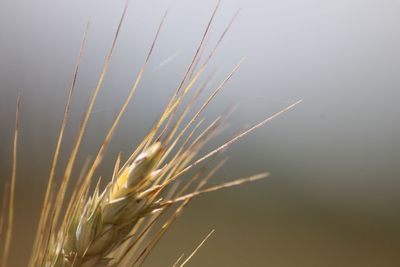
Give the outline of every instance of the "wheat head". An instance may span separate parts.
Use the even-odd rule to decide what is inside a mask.
[[[73,93],[86,38],[87,28],[81,46],[71,85],[58,140],[54,155],[31,257],[28,266],[61,267],[109,267],[140,266],[169,227],[191,200],[195,196],[267,177],[269,173],[261,173],[214,186],[207,187],[207,183],[225,161],[221,161],[211,168],[207,166],[197,171],[196,166],[214,158],[240,139],[297,105],[299,101],[270,116],[246,130],[236,135],[221,145],[202,156],[197,157],[204,146],[221,131],[226,116],[220,116],[201,131],[202,120],[201,115],[210,102],[214,99],[241,65],[242,59],[193,114],[189,115],[203,90],[207,86],[210,79],[206,79],[204,83],[199,84],[200,78],[237,15],[234,16],[203,63],[199,63],[203,55],[205,42],[210,32],[210,27],[219,6],[219,0],[212,14],[196,51],[178,87],[153,127],[123,164],[121,154],[116,160],[113,174],[106,184],[105,188],[101,190],[101,179],[98,179],[95,189],[90,189],[94,181],[93,177],[105,154],[109,143],[117,127],[139,84],[153,50],[165,17],[163,17],[147,56],[127,97],[105,137],[101,146],[93,161],[89,161],[82,170],[80,177],[74,186],[70,187],[70,179],[83,136],[98,93],[103,84],[128,5],[126,4],[101,74],[87,108],[60,185],[55,189],[54,178]],[[8,190],[8,222],[1,266],[7,267],[12,231],[14,194],[16,171],[19,103],[18,105],[14,143],[13,170],[11,186]],[[5,208],[3,208],[0,219],[0,234],[2,233]],[[68,188],[72,188],[72,195],[68,198],[66,193]],[[179,266],[186,265],[192,254]],[[190,92],[197,86],[195,93]]]

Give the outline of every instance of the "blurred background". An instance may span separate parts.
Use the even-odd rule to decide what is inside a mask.
[[[241,7],[241,13],[221,45],[205,76],[215,71],[214,89],[244,55],[247,59],[224,90],[212,103],[204,116],[208,122],[231,106],[238,105],[230,120],[230,128],[208,147],[215,147],[243,127],[257,122],[299,99],[305,99],[302,104],[234,145],[225,153],[231,158],[214,182],[220,182],[267,170],[273,175],[266,180],[196,198],[157,246],[146,266],[171,266],[181,253],[188,255],[211,229],[217,229],[213,236],[187,266],[364,266],[400,266],[400,174],[400,125],[399,121],[400,55],[400,1],[344,0],[329,1],[307,0],[223,0],[216,16],[206,50],[210,50],[236,11]],[[22,94],[16,213],[15,241],[12,245],[12,266],[25,266],[28,256],[61,120],[68,89],[86,22],[90,16],[91,25],[63,148],[60,167],[64,167],[80,123],[82,113],[98,78],[124,4],[122,0],[49,1],[0,0],[0,192],[11,174],[11,148],[14,125],[15,102],[18,92]],[[216,2],[212,0],[136,0],[131,2],[104,85],[95,106],[79,156],[75,176],[86,157],[95,153],[139,70],[165,9],[170,9],[148,68],[135,97],[121,123],[98,175],[108,177],[117,153],[123,151],[125,158],[151,126],[182,77],[196,49]]]

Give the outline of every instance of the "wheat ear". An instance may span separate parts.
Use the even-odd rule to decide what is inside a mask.
[[[85,170],[74,188],[68,203],[65,196],[76,158],[91,111],[107,70],[127,8],[126,4],[102,72],[87,109],[60,186],[57,192],[48,191],[44,207],[49,207],[49,211],[43,212],[35,244],[39,245],[34,251],[29,266],[64,267],[91,267],[132,266],[141,265],[165,232],[193,197],[206,193],[268,177],[266,172],[215,186],[204,188],[214,170],[201,172],[189,173],[194,167],[222,152],[241,138],[297,105],[300,101],[291,105],[245,131],[239,133],[225,143],[200,158],[196,159],[202,147],[221,130],[224,117],[219,117],[200,134],[196,132],[202,121],[201,114],[221,90],[240,66],[240,61],[193,115],[185,125],[184,122],[199,94],[203,91],[201,87],[191,98],[187,104],[183,106],[184,100],[199,79],[236,16],[232,20],[203,64],[197,69],[212,22],[221,1],[218,1],[198,48],[180,84],[155,125],[121,167],[121,155],[117,158],[112,178],[101,192],[99,178],[94,193],[90,194],[90,186],[97,168],[101,163],[110,141],[140,81],[153,49],[165,16],[162,20],[145,61],[125,101],[115,119],[91,165]],[[199,185],[192,189],[194,182],[203,178]],[[64,204],[68,204],[66,212],[62,214]],[[183,108],[183,112],[178,114],[179,107]],[[55,155],[54,164],[59,159]],[[190,260],[191,255],[183,264]]]
[[[149,214],[156,208],[158,208],[153,199],[154,192],[146,192],[151,182],[155,180],[160,172],[156,167],[163,150],[160,143],[155,143],[137,157],[134,162],[120,173],[113,183],[112,181],[100,195],[98,189],[87,203],[82,203],[76,209],[74,213],[67,233],[65,241],[59,251],[55,266],[82,266],[86,267],[95,266],[108,266],[108,260],[105,256],[115,248],[119,246],[124,239],[140,219]]]

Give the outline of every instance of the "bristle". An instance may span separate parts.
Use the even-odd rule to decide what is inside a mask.
[[[53,229],[57,223],[58,219],[64,199],[67,186],[68,186],[70,178],[75,161],[85,130],[96,99],[101,87],[103,83],[104,78],[107,72],[116,44],[128,7],[129,1],[127,0],[113,39],[111,46],[106,58],[100,77],[94,90],[88,106],[85,112],[79,132],[74,146],[67,165],[61,185],[56,198],[56,202],[54,210],[54,221],[51,222],[50,227]]]
[[[163,114],[162,115],[160,120],[154,129],[149,133],[147,143],[150,144],[153,140],[154,136],[161,126],[166,117],[171,113],[172,114],[166,124],[164,128],[161,132],[163,133],[168,127],[173,118],[177,108],[186,94],[192,87],[200,77],[202,73],[205,69],[208,62],[203,64],[202,68],[198,71],[194,77],[189,79],[189,83],[184,87],[184,85],[188,77],[190,72],[191,72],[196,61],[199,56],[200,52],[209,33],[211,25],[214,19],[221,2],[222,1],[218,0],[216,5],[204,31],[203,35],[190,64],[186,70],[182,79],[179,85],[174,94],[168,103]],[[181,92],[182,87],[184,89],[182,93]]]
[[[204,244],[210,237],[215,231],[214,228],[201,242],[195,249],[186,259],[183,263],[178,266],[181,267],[182,267],[187,264],[190,260]]]
[[[67,124],[68,116],[75,88],[81,60],[82,58],[90,23],[88,20],[86,27],[79,51],[79,53],[76,64],[72,80],[67,99],[60,131],[50,170],[47,187],[44,199],[40,217],[37,229],[36,235],[30,260],[29,266],[33,266],[38,258],[38,254],[40,250],[42,244],[44,228],[46,227],[48,216],[50,210],[49,203],[50,192],[53,186],[53,181],[59,157],[60,149],[64,134],[65,128]]]
[[[16,107],[15,122],[15,126],[13,146],[13,157],[12,155],[13,160],[11,180],[10,185],[9,196],[8,205],[9,203],[8,210],[8,220],[4,245],[1,263],[1,267],[7,267],[10,248],[13,233],[14,219],[14,214],[15,186],[16,182],[17,162],[17,147],[18,143],[19,125],[20,100],[21,99],[20,94],[18,94]]]
[[[3,192],[3,196],[1,204],[0,217],[0,239],[1,241],[2,237],[4,227],[4,223],[6,219],[7,205],[8,196],[9,192],[9,183],[6,183]]]
[[[226,142],[222,145],[211,151],[205,155],[188,166],[176,175],[174,178],[175,179],[180,176],[187,172],[191,169],[205,160],[210,157],[211,157],[219,152],[224,150],[226,149],[239,140],[250,133],[257,129],[273,120],[275,118],[285,113],[296,106],[297,105],[303,101],[301,100],[300,100],[279,111],[268,117],[262,121],[256,124],[247,130],[237,135]]]
[[[244,183],[253,182],[258,180],[263,179],[269,176],[269,173],[263,173],[255,175],[239,179],[229,182],[224,183],[220,185],[218,185],[202,190],[196,191],[192,193],[182,196],[170,201],[161,204],[161,206],[164,205],[169,205],[173,203],[181,202],[199,195],[216,191],[220,190],[224,188],[227,188],[244,184]]]
[[[176,260],[172,266],[173,267],[177,267],[179,263],[184,256],[183,252],[177,260]]]

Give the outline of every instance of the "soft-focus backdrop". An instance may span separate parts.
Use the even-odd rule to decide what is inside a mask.
[[[215,86],[243,56],[247,58],[242,67],[211,105],[204,117],[209,121],[227,108],[239,104],[230,121],[231,128],[209,147],[214,147],[242,127],[256,122],[298,99],[305,99],[301,105],[233,146],[227,153],[231,159],[218,177],[219,181],[267,170],[273,174],[270,179],[197,198],[167,234],[155,251],[147,266],[170,266],[182,252],[188,254],[211,229],[216,229],[215,234],[190,262],[189,266],[280,266],[284,267],[313,266],[400,266],[400,129],[398,100],[400,96],[400,2],[392,0],[258,0],[224,0],[220,6],[209,41],[208,51],[237,9],[241,8],[241,14],[219,49],[208,73],[216,71]],[[63,151],[61,167],[65,163],[79,125],[82,112],[98,77],[124,4],[123,0],[111,1],[0,0],[0,190],[11,174],[11,148],[16,95],[22,93],[21,128],[17,190],[17,222],[12,256],[13,266],[25,266],[43,192],[72,73],[86,21],[91,16],[91,25]],[[95,108],[80,154],[80,166],[86,156],[95,152],[138,71],[164,11],[169,7],[170,11],[148,69],[134,100],[122,122],[99,174],[106,178],[116,154],[121,150],[126,156],[150,127],[178,83],[191,59],[215,4],[215,0],[134,0],[130,5],[107,77]]]

